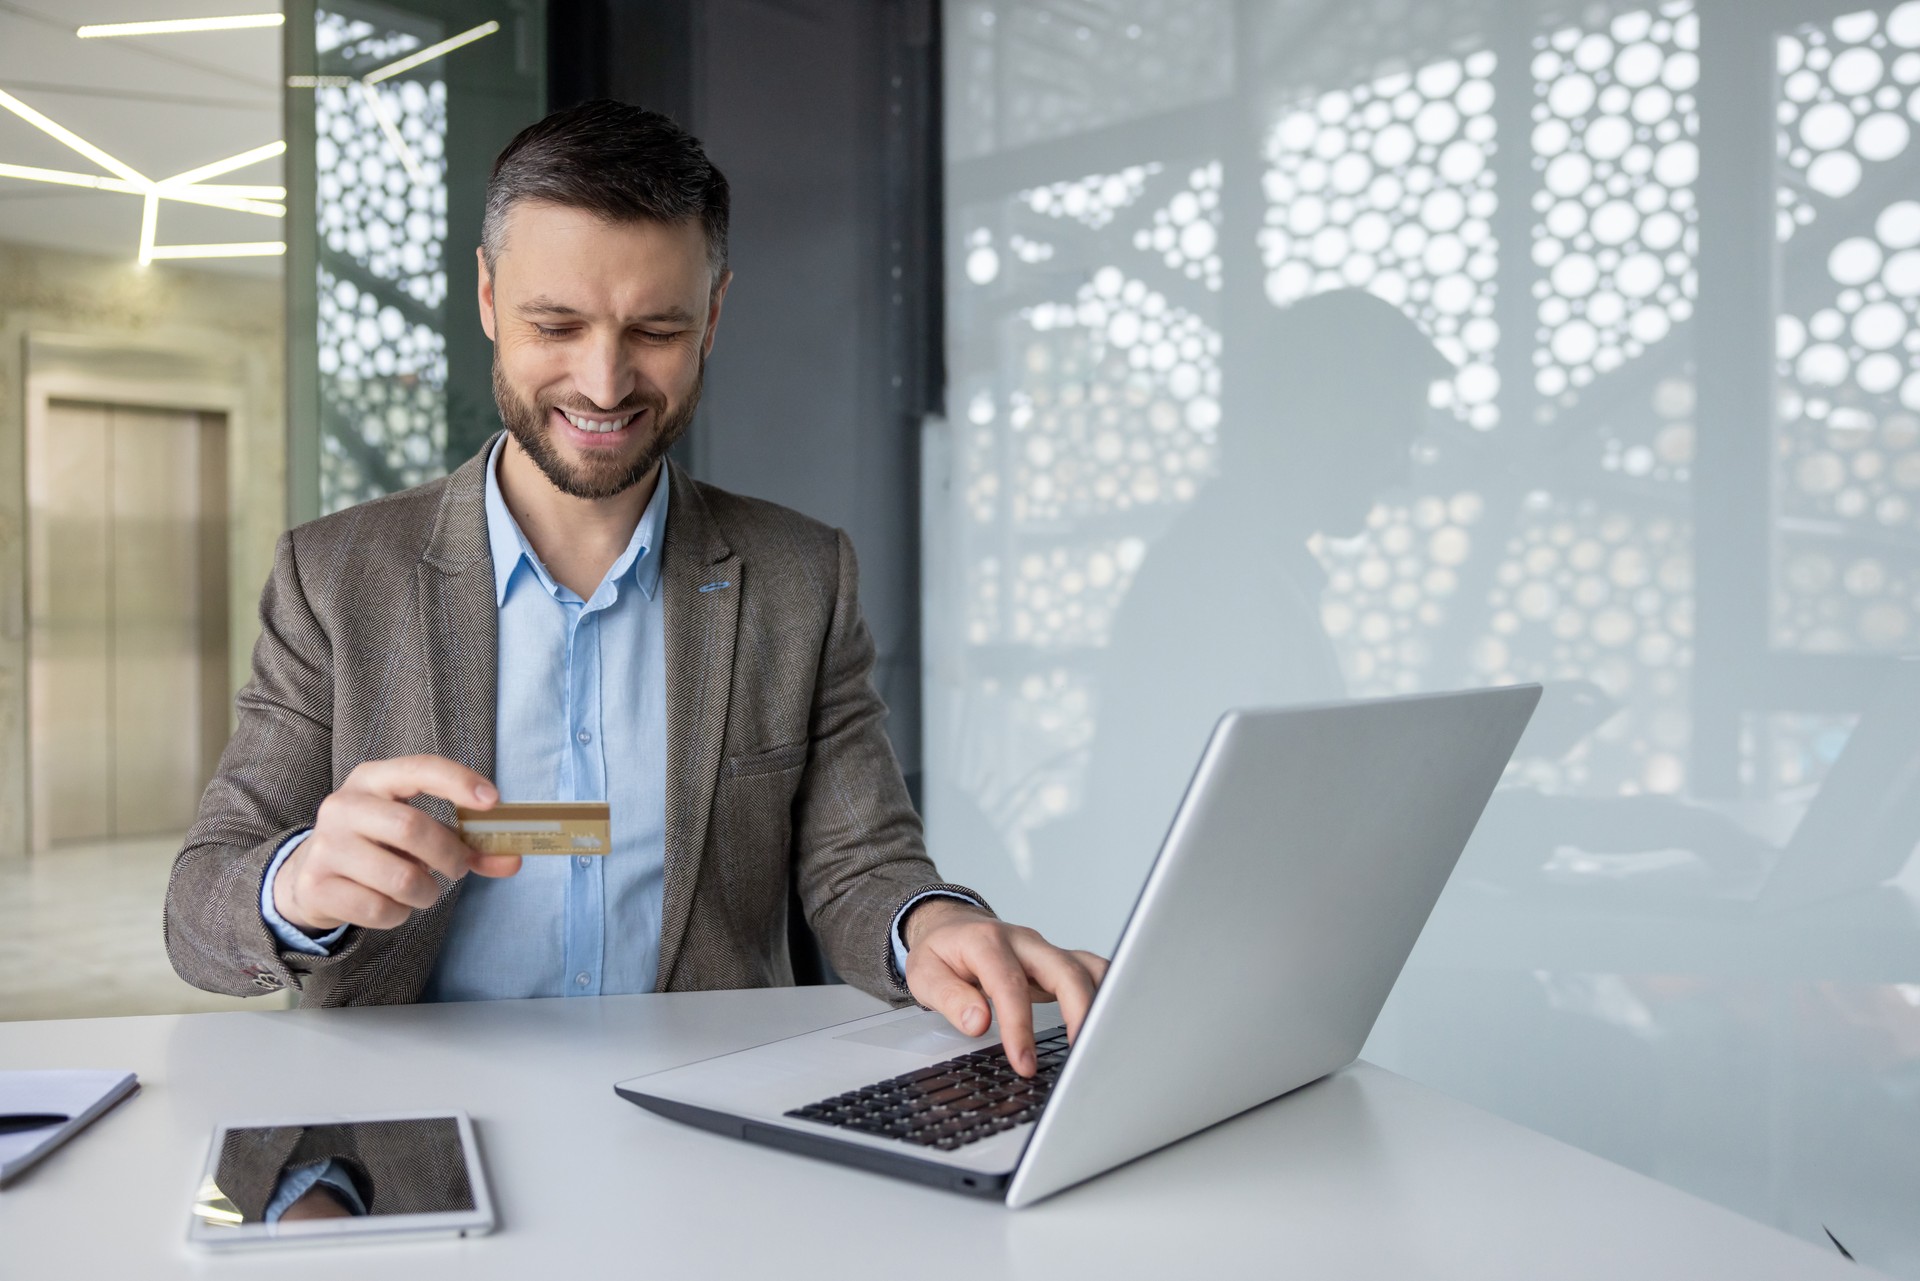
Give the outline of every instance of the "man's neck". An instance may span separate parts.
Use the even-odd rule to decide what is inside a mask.
[[[606,499],[586,499],[569,496],[555,487],[512,436],[507,437],[498,462],[498,482],[503,500],[532,548],[551,576],[583,599],[589,599],[627,547],[659,481],[662,462],[646,478],[622,492]]]

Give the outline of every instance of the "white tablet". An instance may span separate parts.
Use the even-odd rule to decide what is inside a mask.
[[[188,1240],[209,1248],[380,1241],[415,1237],[480,1235],[494,1228],[495,1217],[470,1118],[455,1112],[308,1117],[222,1125],[214,1133],[190,1212]]]

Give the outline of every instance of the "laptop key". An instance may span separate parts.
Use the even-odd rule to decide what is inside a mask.
[[[1040,1069],[1032,1079],[1015,1074],[1001,1045],[990,1046],[919,1070],[797,1107],[784,1115],[949,1152],[1038,1118],[1065,1058],[1064,1029],[1055,1029],[1036,1038]]]

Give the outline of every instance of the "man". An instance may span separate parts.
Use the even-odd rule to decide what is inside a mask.
[[[494,347],[494,394],[507,431],[449,477],[306,524],[281,538],[236,731],[173,870],[165,909],[168,952],[179,974],[202,988],[242,995],[292,984],[319,1006],[754,986],[791,982],[784,908],[791,879],[833,966],[864,991],[937,1009],[968,1035],[986,1030],[991,1003],[1014,1068],[1034,1071],[1030,1000],[1056,998],[1076,1031],[1105,963],[998,921],[971,892],[939,882],[883,729],[884,709],[870,683],[874,647],[858,609],[854,557],[844,534],[786,510],[698,484],[664,457],[692,417],[732,274],[726,269],[727,184],[694,140],[665,117],[603,100],[556,114],[522,132],[498,158],[488,188],[480,257],[479,318]],[[485,809],[500,800],[607,800],[615,829],[610,857],[520,859],[476,854],[449,826],[455,804]]]

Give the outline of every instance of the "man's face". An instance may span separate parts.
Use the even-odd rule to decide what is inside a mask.
[[[492,273],[481,260],[479,298],[483,327],[494,344],[493,388],[503,422],[518,444],[561,492],[587,500],[612,497],[645,478],[687,426],[699,399],[705,359],[711,349],[730,273],[714,282],[700,223],[609,223],[588,212],[540,202],[523,202],[510,209]]]

